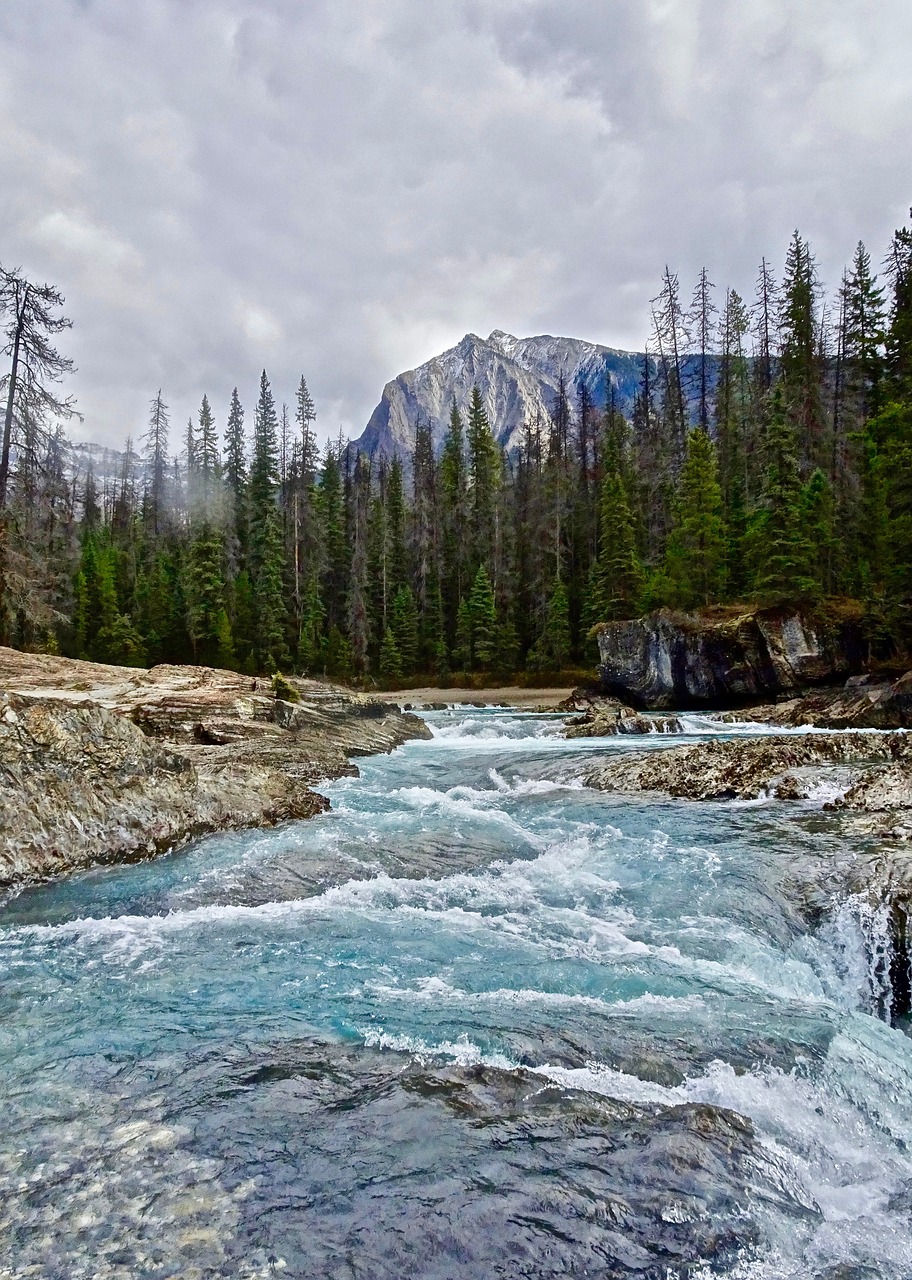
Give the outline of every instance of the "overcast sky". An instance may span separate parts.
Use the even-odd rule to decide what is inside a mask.
[[[453,344],[466,332],[561,333],[637,350],[646,335],[648,304],[666,260],[688,290],[705,262],[715,283],[749,290],[761,254],[780,264],[793,227],[808,235],[826,278],[834,280],[860,237],[878,261],[912,201],[912,2],[906,0],[346,0],[6,0],[0,7],[0,261],[59,285],[75,327],[62,343],[80,367],[71,387],[85,416],[81,435],[110,444],[144,431],[149,401],[160,385],[178,429],[206,390],[222,422],[235,383],[251,415],[259,370],[267,367],[278,400],[290,399],[303,371],[317,403],[321,433],[360,433],[387,379]]]

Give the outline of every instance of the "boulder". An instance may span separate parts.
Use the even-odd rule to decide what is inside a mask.
[[[801,691],[806,686],[843,680],[862,669],[868,654],[861,627],[860,606],[837,613],[814,615],[792,609],[716,610],[701,614],[683,614],[664,609],[635,620],[604,623],[597,628],[600,663],[598,670],[602,691],[646,709],[719,708],[744,705]]]

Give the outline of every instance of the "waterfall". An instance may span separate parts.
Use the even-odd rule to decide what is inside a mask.
[[[910,1012],[909,921],[906,905],[886,894],[879,900],[866,893],[849,895],[839,906],[825,933],[832,947],[841,981],[851,1004],[855,1007],[893,1025]]]

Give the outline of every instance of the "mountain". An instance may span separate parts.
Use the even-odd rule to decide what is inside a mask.
[[[611,380],[619,410],[630,415],[643,358],[640,354],[618,350],[579,339],[544,335],[520,339],[496,329],[486,340],[471,332],[452,348],[389,382],[361,437],[352,444],[363,452],[407,455],[413,448],[417,421],[430,423],[435,447],[439,451],[445,436],[453,399],[463,411],[468,405],[473,385],[477,384],[497,438],[506,449],[518,447],[524,422],[547,421],[555,402],[560,376],[563,372],[568,394],[574,400],[580,383],[585,382],[596,405],[604,406],[606,399],[606,374]]]

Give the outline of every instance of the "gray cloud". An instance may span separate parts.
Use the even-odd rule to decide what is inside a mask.
[[[303,371],[317,400],[323,434],[361,431],[386,379],[475,330],[552,331],[635,348],[645,337],[647,301],[667,260],[688,286],[704,261],[716,282],[749,290],[760,254],[779,262],[794,225],[810,237],[826,277],[835,279],[860,235],[878,258],[910,202],[912,8],[903,0],[814,6],[803,0],[296,0],[31,0],[0,8],[0,258],[61,286],[76,326],[66,342],[80,368],[73,385],[86,419],[82,434],[112,443],[143,430],[148,400],[161,385],[178,429],[206,390],[222,416],[233,384],[251,408],[259,369],[266,365],[279,398],[290,398]]]

